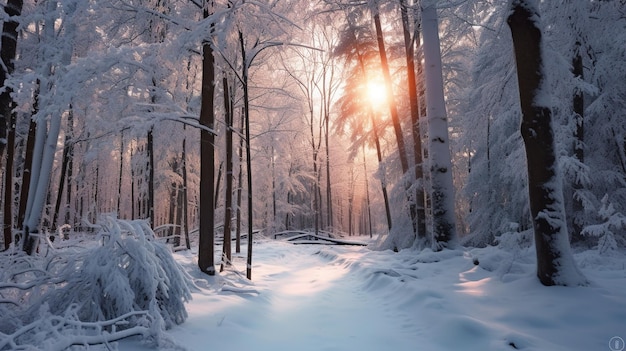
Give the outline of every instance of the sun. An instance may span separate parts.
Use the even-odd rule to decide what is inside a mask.
[[[383,82],[372,80],[367,83],[366,88],[366,96],[369,102],[375,110],[376,109],[380,108],[387,103],[387,95],[386,88]]]

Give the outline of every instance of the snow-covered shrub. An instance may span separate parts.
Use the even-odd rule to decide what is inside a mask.
[[[165,336],[162,331],[184,321],[187,316],[184,303],[191,298],[189,289],[191,282],[164,243],[159,242],[145,221],[123,221],[108,216],[99,223],[100,228],[95,241],[86,244],[48,251],[47,255],[26,256],[19,251],[1,256],[0,264],[0,310],[2,317],[0,324],[0,350],[13,349],[19,345],[22,349],[48,349],[53,341],[60,351],[72,345],[102,344],[131,335],[138,335],[157,344],[161,344]]]
[[[516,223],[508,223],[509,230],[502,233],[495,238],[495,241],[498,247],[506,251],[514,253],[518,253],[527,248],[531,247],[533,244],[533,229],[528,229],[523,231],[519,231],[521,227]]]
[[[618,246],[618,240],[624,240],[623,230],[626,229],[626,216],[621,213],[616,211],[612,203],[610,202],[607,194],[601,200],[601,206],[598,213],[603,222],[598,224],[586,226],[582,232],[585,235],[596,237],[598,238],[597,250],[602,254],[608,253],[617,250]]]
[[[123,221],[109,217],[104,220],[98,236],[99,245],[76,253],[68,257],[55,274],[66,278],[63,284],[47,291],[40,299],[51,306],[51,313],[62,314],[68,306],[75,304],[79,306],[76,313],[81,321],[98,321],[112,319],[136,311],[149,311],[157,319],[162,318],[166,328],[182,323],[188,317],[183,303],[191,298],[187,279],[165,244],[159,242],[145,221]]]

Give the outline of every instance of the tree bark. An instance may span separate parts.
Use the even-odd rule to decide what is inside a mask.
[[[13,205],[14,201],[13,184],[14,177],[13,176],[14,170],[13,172],[15,142],[16,114],[13,112],[10,112],[7,141],[7,154],[4,174],[5,172],[4,201],[4,218],[3,227],[4,245],[6,251],[10,246],[13,240]]]
[[[214,183],[215,171],[214,160],[215,156],[214,149],[214,135],[209,131],[202,129],[200,133],[201,145],[200,155],[201,159],[200,181],[199,234],[198,265],[201,271],[210,275],[215,275],[214,252],[214,212],[213,208],[214,202]],[[215,67],[213,49],[209,43],[203,43],[203,56],[202,67],[203,71],[202,82],[200,124],[212,130],[213,130],[215,121],[214,108],[215,80]],[[212,4],[205,4],[204,13],[204,18],[208,18],[210,14],[209,7]],[[211,34],[213,33],[214,28],[212,27]]]
[[[220,162],[220,165],[219,165],[217,174],[214,195],[215,193],[214,200],[214,209],[217,209],[218,207],[219,198],[221,183],[223,168],[223,162]]]
[[[241,117],[239,133],[240,136],[239,141],[238,154],[239,162],[237,194],[236,224],[236,243],[235,252],[240,254],[241,250],[241,210],[243,182],[243,146],[244,140],[243,135],[244,133],[245,115],[242,108],[241,113]]]
[[[241,50],[243,66],[242,79],[244,106],[245,133],[246,149],[247,182],[248,206],[248,240],[247,255],[246,276],[250,281],[252,277],[252,264],[253,224],[252,187],[251,164],[250,135],[249,101],[248,84],[248,75],[249,63],[246,58],[245,41],[244,43],[243,33],[239,30],[239,39]]]
[[[187,177],[186,144],[186,136],[184,136],[182,147],[182,153],[181,157],[182,161],[182,188],[182,216],[183,230],[186,248],[190,251],[191,247],[189,234],[188,201],[188,182]],[[186,130],[185,126],[183,126],[183,130]]]
[[[454,246],[456,241],[455,215],[454,208],[454,189],[452,175],[451,155],[449,145],[447,115],[445,105],[440,46],[438,31],[438,20],[436,7],[434,3],[422,9],[422,27],[425,70],[424,74],[426,90],[426,99],[429,130],[429,151],[431,162],[432,197],[431,197],[433,217],[433,233],[435,244],[437,249]]]
[[[333,209],[332,200],[332,194],[330,164],[330,159],[329,136],[329,123],[330,117],[328,112],[325,121],[325,145],[326,167],[326,185],[327,207],[327,225],[332,232],[334,229]],[[328,104],[326,105],[330,105],[330,98]]]
[[[411,209],[411,213],[415,213],[415,217],[416,234],[419,239],[426,239],[426,224],[423,169],[422,145],[419,116],[420,116],[415,63],[414,42],[411,35],[408,11],[408,6],[406,0],[400,0],[400,5],[407,66],[407,79],[411,120],[413,144],[415,181],[417,182],[415,194],[415,200],[410,204],[416,208]],[[418,35],[418,31],[414,30],[415,35]]]
[[[556,285],[577,285],[586,282],[577,268],[570,251],[566,221],[555,150],[554,135],[551,124],[551,109],[543,103],[549,98],[545,83],[545,73],[543,67],[542,34],[539,25],[539,13],[531,1],[516,0],[511,4],[512,8],[508,20],[512,35],[516,60],[522,118],[521,133],[524,140],[527,159],[530,207],[533,223],[537,262],[537,275],[541,283],[547,286]]]
[[[124,146],[124,129],[120,133],[120,152],[119,154],[120,160],[118,178],[118,188],[117,201],[117,205],[116,209],[118,218],[123,218],[121,213],[122,181],[123,177]]]
[[[11,116],[14,112],[15,104],[11,96],[12,88],[6,85],[6,81],[13,72],[17,46],[17,30],[19,23],[15,18],[21,15],[23,4],[23,0],[8,0],[4,10],[10,19],[3,23],[2,34],[0,42],[0,59],[2,62],[0,69],[0,86],[5,88],[0,94],[0,160],[3,158],[7,142],[7,138]]]
[[[382,159],[382,151],[379,138],[378,131],[378,127],[371,104],[368,104],[368,112],[372,123],[372,127],[376,150],[377,152],[377,158],[379,166],[383,164]],[[390,209],[385,177],[385,170],[381,174],[381,186],[383,197],[388,228],[388,231],[391,231],[392,227],[392,218]],[[356,53],[361,73],[365,78],[368,82],[368,76],[364,61],[363,55],[357,47]],[[352,38],[356,43],[356,36]]]
[[[223,252],[222,263],[220,271],[223,271],[225,265],[230,265],[232,260],[231,235],[231,227],[233,187],[233,130],[233,106],[232,99],[229,88],[228,79],[225,74],[223,78],[223,89],[225,113],[224,112],[225,120],[225,159],[225,206],[224,215],[223,238]]]
[[[0,163],[5,153],[5,149],[8,149],[6,161],[5,174],[4,199],[4,242],[7,249],[12,241],[13,215],[13,170],[16,116],[14,111],[15,107],[15,103],[11,96],[12,88],[6,85],[6,81],[13,72],[17,46],[17,30],[19,23],[14,17],[20,16],[23,5],[23,0],[8,0],[4,10],[10,19],[3,23],[2,34],[0,45],[0,59],[2,62],[0,69],[0,87],[5,87],[0,94]]]
[[[22,230],[27,206],[27,202],[30,185],[30,182],[32,170],[32,164],[35,140],[36,123],[31,115],[29,125],[28,136],[27,136],[24,160],[24,165],[22,173],[22,182],[20,192],[20,196],[18,214],[18,220],[17,224]],[[35,98],[33,102],[33,115],[37,114],[38,105],[37,98]],[[39,93],[35,90],[35,97]]]
[[[52,222],[51,224],[54,229],[58,226],[58,219],[63,196],[64,187],[65,183],[69,160],[69,153],[70,145],[72,142],[70,137],[66,134],[62,156],[62,162],[60,174],[59,187],[57,193],[57,197],[55,203],[55,205]]]
[[[581,89],[575,89],[573,96],[572,105],[573,111],[576,121],[576,128],[574,134],[574,156],[579,163],[584,163],[584,96]],[[583,240],[582,232],[584,224],[583,222],[584,208],[581,197],[576,194],[576,192],[583,189],[584,187],[581,181],[576,179],[572,185],[574,191],[573,198],[573,234],[572,236],[573,240]],[[578,40],[575,45],[575,50],[574,57],[572,61],[573,73],[576,78],[584,80],[584,70],[582,54],[581,55],[582,45]]]
[[[148,132],[147,137],[147,145],[148,167],[147,169],[148,173],[148,177],[147,181],[148,185],[147,204],[146,208],[148,217],[150,221],[150,224],[153,228],[156,227],[155,215],[154,206],[154,185],[155,181],[154,174],[155,170],[154,155],[154,145],[153,134],[154,126],[152,126]]]
[[[367,163],[365,155],[365,149],[363,145],[363,165],[364,169],[365,187],[366,195],[367,217],[367,221],[370,239],[373,235],[372,230],[372,222],[371,209],[370,200],[369,185],[367,167]]]
[[[409,169],[404,139],[399,116],[395,102],[392,85],[392,81],[389,67],[387,57],[380,18],[377,8],[373,15],[376,31],[380,57],[387,94],[387,100],[389,107],[397,143],[400,162],[403,174],[407,173]]]
[[[398,147],[398,153],[401,165],[403,175],[407,174],[409,170],[409,166],[404,137],[398,112],[394,97],[392,83],[383,36],[381,23],[378,8],[375,8],[376,12],[373,14],[381,63],[387,94],[387,102],[389,106],[390,112]],[[411,200],[411,196],[408,191],[410,187],[410,183],[406,182],[404,186],[406,191],[406,195],[409,205],[409,212],[411,219],[415,236],[418,229],[417,220],[417,210],[413,200]]]

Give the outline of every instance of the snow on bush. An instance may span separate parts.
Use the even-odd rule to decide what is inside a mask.
[[[583,229],[582,233],[591,236],[598,238],[598,242],[597,249],[599,253],[604,254],[618,250],[618,239],[624,240],[623,230],[626,229],[626,216],[616,211],[613,205],[609,200],[607,194],[602,198],[601,203],[602,204],[598,212],[598,214],[603,221],[602,223],[588,226]],[[618,234],[622,231],[622,235]]]
[[[108,343],[134,334],[158,344],[166,340],[162,331],[183,322],[187,316],[184,303],[191,299],[189,287],[191,283],[165,244],[157,241],[155,235],[145,221],[125,221],[109,216],[100,221],[96,244],[75,246],[59,250],[48,250],[46,256],[41,255],[30,257],[18,252],[3,255],[0,267],[3,271],[0,282],[0,310],[3,316],[0,326],[0,350],[20,348],[62,350],[73,345],[89,345]]]

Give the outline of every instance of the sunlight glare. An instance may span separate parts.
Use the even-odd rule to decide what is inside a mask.
[[[386,91],[385,85],[381,82],[375,81],[371,81],[367,83],[367,97],[370,103],[375,110],[381,107],[385,104],[387,100]]]

